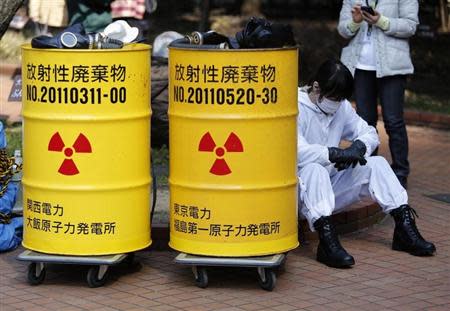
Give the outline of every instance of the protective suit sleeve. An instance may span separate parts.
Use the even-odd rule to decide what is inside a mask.
[[[363,142],[366,146],[366,152],[365,156],[367,157],[371,155],[373,151],[377,148],[380,143],[378,135],[374,127],[368,125],[366,121],[361,118],[355,111],[347,100],[344,104],[346,109],[345,114],[346,118],[342,137],[344,140],[351,141],[359,140]]]
[[[385,34],[399,38],[408,38],[414,35],[416,31],[416,28],[419,23],[418,14],[419,5],[417,0],[399,0],[398,7],[399,13],[397,18],[389,17],[389,28],[385,32]]]
[[[350,39],[351,38],[356,34],[359,29],[355,29],[353,23],[352,25],[353,20],[351,11],[352,9],[352,1],[350,0],[344,0],[342,6],[342,10],[341,8],[340,15],[338,25],[338,31],[340,35],[346,39]]]
[[[329,157],[329,152],[328,147],[322,145],[316,144],[309,144],[305,138],[299,133],[298,137],[297,148],[297,162],[299,169],[311,163],[316,163],[321,165],[325,167],[331,164]]]
[[[11,219],[11,223],[7,224],[0,224],[0,252],[16,249],[20,244],[22,240],[23,222],[23,217],[16,217]]]
[[[18,188],[15,182],[10,182],[7,187],[6,192],[2,195],[4,196],[0,196],[0,212],[3,213],[7,214],[11,213],[16,201],[17,193]]]

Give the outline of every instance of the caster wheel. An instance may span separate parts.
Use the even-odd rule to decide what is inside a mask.
[[[268,291],[272,291],[275,287],[276,283],[276,276],[275,272],[271,269],[263,268],[258,268],[258,282],[261,288]]]
[[[275,271],[278,272],[280,271],[283,272],[285,271],[285,266],[287,259],[287,253],[285,253],[285,257],[284,258],[280,264],[280,265],[275,267]]]
[[[45,279],[46,271],[45,267],[43,263],[34,263],[34,262],[29,264],[28,269],[27,278],[30,285],[37,285],[41,284],[44,280]]]
[[[108,266],[93,266],[88,270],[87,277],[87,282],[89,286],[89,287],[94,288],[103,286],[106,282],[107,278],[107,274]]]
[[[206,268],[199,267],[193,267],[195,279],[195,285],[200,288],[206,288],[208,285],[208,276]]]
[[[126,266],[131,267],[134,265],[135,261],[134,262],[135,258],[135,253],[129,253],[123,261],[124,262]]]

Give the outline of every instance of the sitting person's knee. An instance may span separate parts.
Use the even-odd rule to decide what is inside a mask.
[[[300,169],[301,174],[325,174],[328,176],[329,174],[326,168],[323,166],[317,163],[308,163],[310,164],[306,164],[303,168]]]
[[[367,165],[372,168],[377,167],[385,166],[390,167],[389,164],[385,158],[381,156],[369,156],[371,157],[366,158],[367,162]]]

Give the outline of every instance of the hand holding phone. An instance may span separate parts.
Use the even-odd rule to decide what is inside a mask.
[[[368,6],[362,6],[361,9],[362,11],[367,13],[373,16],[375,15],[375,12],[372,7]]]

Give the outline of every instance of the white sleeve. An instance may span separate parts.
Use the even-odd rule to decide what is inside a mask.
[[[357,32],[352,32],[348,26],[353,22],[351,10],[352,10],[352,1],[350,0],[344,0],[342,6],[340,13],[337,30],[338,30],[338,32],[343,38],[348,39],[352,38],[356,33]]]
[[[365,156],[370,156],[371,153],[377,148],[380,143],[378,135],[375,128],[373,126],[369,126],[366,121],[361,118],[352,107],[349,102],[346,102],[345,113],[346,118],[342,138],[345,140],[352,141],[359,140],[363,142],[366,146],[367,150]]]
[[[316,163],[321,165],[325,167],[331,164],[329,160],[329,152],[327,147],[322,145],[316,144],[309,144],[308,142],[302,135],[299,130],[298,136],[297,151],[297,162],[299,169],[311,163]]]
[[[419,24],[418,13],[419,5],[417,0],[400,0],[398,10],[399,17],[397,18],[389,17],[389,28],[385,32],[385,34],[399,38],[408,38],[415,34],[417,25]]]

